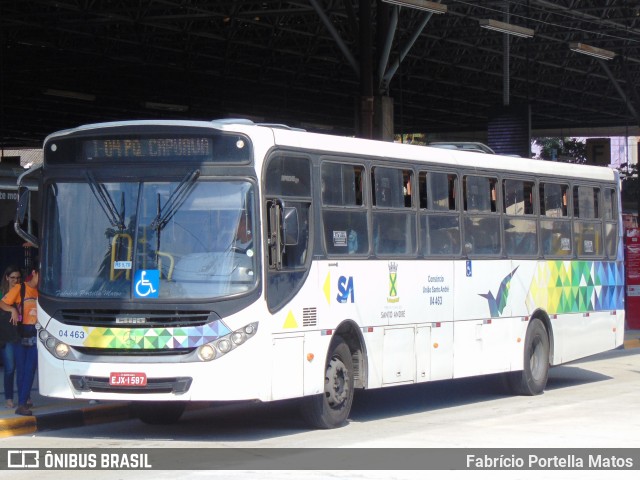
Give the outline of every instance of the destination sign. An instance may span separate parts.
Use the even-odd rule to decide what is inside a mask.
[[[84,141],[82,145],[83,158],[89,161],[108,160],[120,160],[176,158],[193,158],[206,159],[212,157],[212,139],[205,137],[168,137],[164,138],[107,138]]]

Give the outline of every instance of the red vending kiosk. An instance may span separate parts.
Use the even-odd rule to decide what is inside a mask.
[[[640,329],[640,230],[638,227],[626,228],[625,245],[625,281],[626,285],[625,306],[625,312],[627,328],[633,330]]]

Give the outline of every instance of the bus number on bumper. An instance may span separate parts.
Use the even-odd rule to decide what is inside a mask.
[[[121,386],[125,387],[132,386],[147,386],[147,378],[145,373],[119,372],[111,372],[109,378],[109,384],[112,386]]]

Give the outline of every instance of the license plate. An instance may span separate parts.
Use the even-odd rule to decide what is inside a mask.
[[[121,386],[125,387],[130,386],[147,386],[147,378],[145,373],[121,372],[111,372],[109,379],[109,384],[112,386]]]

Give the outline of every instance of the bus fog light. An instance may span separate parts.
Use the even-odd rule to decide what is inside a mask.
[[[231,338],[234,344],[239,345],[244,342],[244,337],[243,333],[238,331],[239,332],[236,332],[232,333]]]
[[[49,350],[53,350],[56,344],[56,342],[55,338],[51,337],[48,337],[44,342],[46,346]]]
[[[65,358],[69,353],[69,346],[63,343],[58,343],[55,348],[55,351],[56,355],[60,358]]]
[[[228,353],[231,349],[231,342],[227,339],[221,339],[217,344],[218,349],[223,353]]]
[[[201,360],[205,361],[209,361],[214,359],[215,357],[215,350],[211,345],[207,344],[204,344],[206,345],[201,346],[198,353]]]

